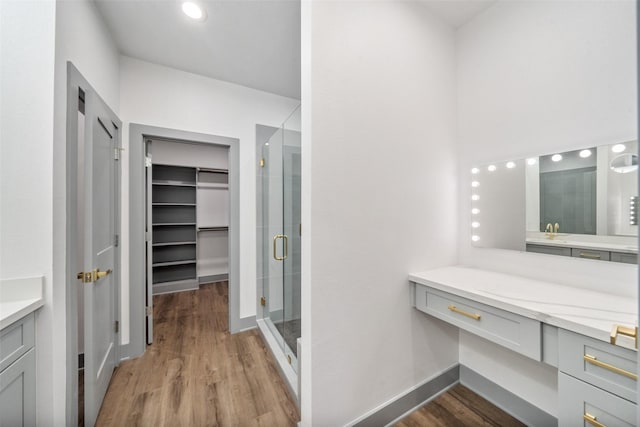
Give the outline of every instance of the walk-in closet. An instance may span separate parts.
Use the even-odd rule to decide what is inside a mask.
[[[197,289],[199,284],[227,280],[229,260],[228,247],[229,210],[228,147],[214,145],[152,139],[147,141],[147,275],[154,295]]]

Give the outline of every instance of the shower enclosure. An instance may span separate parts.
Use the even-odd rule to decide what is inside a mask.
[[[299,363],[298,340],[301,336],[301,238],[302,231],[301,218],[301,152],[300,107],[297,107],[279,128],[257,125],[257,222],[258,230],[257,277],[259,304],[257,312],[258,325],[294,394],[298,395],[297,371]]]

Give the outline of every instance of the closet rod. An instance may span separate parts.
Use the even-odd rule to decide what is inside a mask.
[[[206,168],[197,168],[198,172],[204,172],[217,173],[221,173],[228,174],[228,169],[224,169]]]

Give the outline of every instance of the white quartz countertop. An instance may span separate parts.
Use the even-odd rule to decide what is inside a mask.
[[[452,266],[409,275],[409,281],[444,291],[546,323],[600,340],[608,342],[613,324],[628,326],[637,326],[637,302],[632,298],[516,276],[461,266]],[[620,335],[618,345],[635,350],[634,340]]]
[[[43,276],[35,277],[15,279],[4,279],[0,280],[0,330],[6,327],[44,305],[43,290]]]

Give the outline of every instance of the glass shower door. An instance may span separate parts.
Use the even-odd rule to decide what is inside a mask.
[[[286,121],[282,127],[277,129],[261,147],[259,202],[261,233],[261,267],[260,272],[265,300],[263,314],[265,322],[293,369],[297,372],[297,340],[300,336],[301,232],[300,218],[301,170],[300,132],[289,128]]]

